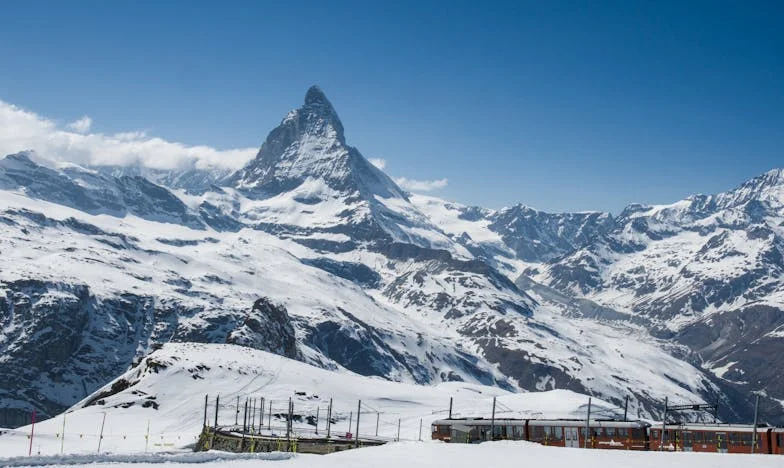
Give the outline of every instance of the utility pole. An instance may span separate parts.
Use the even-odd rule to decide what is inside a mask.
[[[317,410],[315,422],[315,432],[317,436],[318,434],[318,426],[319,420],[320,406],[317,406]]]
[[[660,441],[660,451],[664,451],[664,436],[666,428],[666,419],[668,408],[668,397],[665,397],[665,402],[664,413],[662,423],[662,427]]]
[[[380,414],[381,413],[377,412],[377,416],[376,429],[375,436],[378,437],[379,427],[380,418]]]
[[[628,394],[625,398],[625,402],[624,417],[624,422],[628,421],[627,419],[628,411],[629,397]]]
[[[714,424],[716,423],[718,418],[718,414],[720,399],[721,398],[717,397],[716,404],[716,405],[714,409],[713,420]]]
[[[329,439],[330,438],[331,430],[332,408],[332,398],[330,398],[330,400],[327,413],[327,439]]]
[[[66,421],[66,413],[64,411],[63,416],[62,432],[60,452],[61,456],[63,454],[64,446],[65,429]]]
[[[292,400],[290,396],[288,404],[287,427],[286,425],[287,432],[286,434],[287,440],[290,440],[292,412],[293,412],[292,405]]]
[[[104,429],[106,417],[106,412],[104,412],[101,427],[99,438],[98,445],[97,453],[100,453],[101,444],[102,442]],[[31,438],[31,445],[32,443],[32,436]]]
[[[219,396],[220,395],[216,396],[215,413],[215,419],[214,426],[217,430],[218,425],[218,421],[219,401]]]
[[[452,419],[453,398],[454,397],[450,397],[449,410],[448,415],[448,419]]]
[[[496,398],[494,396],[493,401],[492,409],[491,422],[491,429],[490,438],[491,442],[494,438],[495,422]],[[421,427],[420,429],[420,434],[421,432]],[[420,436],[420,441],[421,439],[421,434]]]
[[[261,399],[260,411],[259,426],[258,433],[260,434],[263,427],[264,415],[265,403],[265,399],[263,396]]]
[[[359,428],[361,412],[361,400],[358,400],[358,404],[357,419],[356,423],[355,440],[355,447],[359,447]]]
[[[247,433],[247,425],[248,407],[249,403],[247,399],[246,400],[244,404],[244,410],[243,417],[244,415],[243,424],[243,436],[246,431]]]
[[[757,429],[758,419],[759,399],[759,395],[756,395],[755,410],[753,433],[752,445],[751,449],[751,453],[754,454],[757,443]]]
[[[34,431],[36,416],[36,411],[37,410],[33,409],[32,414],[32,420],[30,440],[28,457],[29,456],[31,456],[32,452],[33,441],[34,435]],[[100,440],[99,442],[99,453],[100,451]],[[104,420],[105,418],[105,412],[104,414]]]
[[[588,447],[588,442],[591,437],[590,425],[590,421],[591,405],[592,401],[591,397],[589,397],[588,404],[586,422],[585,434],[584,443],[584,448],[587,449]]]
[[[207,426],[207,422],[208,402],[208,395],[205,395],[204,418],[203,416],[203,427],[205,427]]]

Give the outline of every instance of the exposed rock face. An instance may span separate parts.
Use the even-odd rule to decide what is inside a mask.
[[[227,339],[227,343],[240,345],[270,352],[294,359],[301,358],[296,339],[295,331],[287,311],[283,306],[273,304],[269,298],[260,298],[253,304],[253,308],[244,320],[241,326],[231,332]]]

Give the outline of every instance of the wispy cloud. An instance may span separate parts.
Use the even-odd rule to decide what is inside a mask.
[[[87,133],[91,129],[92,123],[92,119],[86,115],[75,121],[68,124],[66,127],[78,133]]]
[[[381,170],[384,170],[387,164],[386,160],[382,158],[371,158],[370,157],[369,162]]]
[[[394,180],[403,189],[414,192],[429,192],[445,188],[448,184],[448,179],[445,178],[436,180],[417,180],[401,177]]]
[[[62,127],[52,120],[14,105],[0,101],[0,156],[30,149],[35,150],[46,158],[83,164],[106,165],[130,165],[139,164],[147,167],[164,169],[193,167],[198,168],[220,167],[234,169],[240,167],[256,154],[257,148],[246,148],[221,150],[207,146],[193,146],[152,136],[140,131],[110,134],[89,133],[93,122],[87,115]]]

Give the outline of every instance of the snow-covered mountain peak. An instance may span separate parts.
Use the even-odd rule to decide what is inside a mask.
[[[766,203],[770,208],[775,209],[784,208],[784,169],[774,169],[749,180],[731,191],[720,194],[716,197],[717,205],[723,208],[729,208],[745,204],[751,201]]]
[[[334,108],[321,89],[314,85],[307,91],[303,106],[290,112],[275,129],[270,132],[256,157],[228,180],[244,192],[260,197],[272,196],[295,189],[309,179],[322,180],[333,190],[348,195],[360,195],[365,201],[375,197],[407,199],[406,195],[392,180],[363,157],[357,149],[347,145],[344,136],[343,126]]]

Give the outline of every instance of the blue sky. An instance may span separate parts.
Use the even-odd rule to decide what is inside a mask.
[[[618,210],[630,202],[667,203],[691,194],[722,191],[771,168],[784,166],[784,2],[487,2],[282,2],[10,2],[3,2],[3,26],[0,30],[0,99],[63,125],[87,114],[92,120],[91,133],[111,134],[139,130],[166,140],[221,149],[257,147],[289,109],[299,106],[309,85],[319,83],[335,105],[346,128],[347,139],[369,158],[383,158],[390,175],[422,180],[449,179],[436,196],[495,208],[520,202],[545,210]]]

